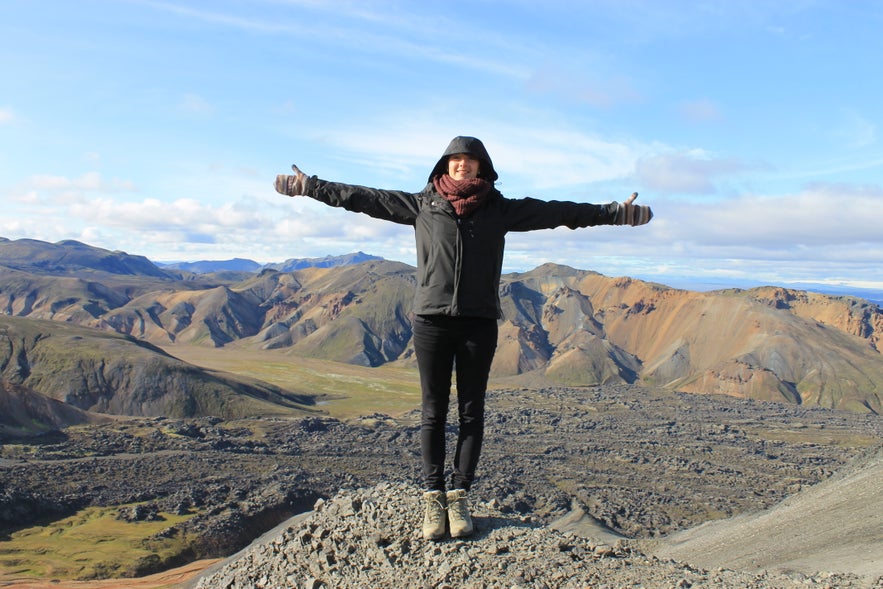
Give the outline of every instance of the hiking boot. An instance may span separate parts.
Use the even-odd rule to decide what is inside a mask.
[[[451,538],[458,538],[472,535],[473,531],[473,523],[469,511],[467,496],[467,491],[463,489],[448,491],[446,496],[448,511],[448,519]]]
[[[436,490],[423,493],[424,513],[424,517],[422,529],[424,539],[431,540],[436,540],[444,537],[446,530],[446,496],[444,492]]]

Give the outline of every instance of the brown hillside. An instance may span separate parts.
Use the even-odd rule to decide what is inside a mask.
[[[208,289],[194,291],[186,290],[153,292],[137,297],[123,306],[107,313],[91,323],[94,327],[107,328],[158,344],[174,343],[201,344],[220,346],[255,334],[263,316],[259,307],[260,300],[234,291],[224,285]]]
[[[877,306],[859,298],[847,296],[829,296],[811,292],[799,291],[777,287],[764,287],[751,290],[747,292],[759,301],[781,308],[787,309],[800,316],[812,319],[821,323],[835,327],[849,334],[867,339],[875,350],[881,351],[881,340],[883,340],[883,315]]]
[[[97,281],[73,277],[40,276],[0,266],[0,313],[7,315],[20,316],[57,321],[88,322],[127,302],[127,296]]]
[[[728,394],[748,398],[783,401],[880,413],[883,396],[883,359],[874,345],[883,316],[878,308],[850,297],[799,296],[779,288],[781,299],[762,296],[776,293],[773,289],[748,291],[689,292],[626,278],[615,278],[549,265],[524,274],[512,275],[507,292],[521,292],[520,300],[530,299],[534,308],[525,311],[525,304],[508,306],[507,322],[522,326],[517,333],[526,333],[532,317],[538,316],[544,337],[522,338],[520,342],[535,355],[550,347],[555,350],[544,370],[548,378],[574,384],[576,378],[587,384],[629,380],[634,374],[642,381],[688,392]],[[518,366],[518,360],[504,358],[497,368]],[[516,349],[509,341],[501,353]],[[555,361],[566,362],[568,367],[559,369]],[[814,301],[812,305],[799,303],[803,299]],[[525,290],[536,294],[530,297],[523,294]],[[608,361],[599,360],[606,353]]]
[[[126,336],[58,322],[0,316],[0,380],[35,392],[80,410],[115,415],[185,417],[208,416],[237,417],[259,415],[301,415],[315,403],[310,397],[295,395],[264,383],[208,371],[186,363],[151,345]],[[13,406],[18,402],[5,392],[0,397]],[[14,386],[11,390],[21,402],[20,389]]]

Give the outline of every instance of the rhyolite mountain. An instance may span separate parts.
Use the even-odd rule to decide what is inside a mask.
[[[637,382],[693,393],[721,393],[742,397],[879,413],[883,410],[883,358],[880,353],[883,313],[876,305],[852,296],[832,296],[771,286],[746,290],[734,289],[697,293],[624,277],[613,277],[548,263],[529,272],[503,275],[501,289],[503,316],[492,376],[514,383],[584,385]],[[324,268],[314,266],[286,272],[269,269],[234,277],[212,273],[195,277],[166,272],[136,256],[102,250],[74,242],[55,243],[56,258],[25,265],[20,249],[33,243],[0,241],[0,314],[70,323],[88,328],[128,335],[135,341],[167,346],[179,343],[289,350],[291,354],[371,366],[389,363],[413,363],[409,317],[416,270],[407,264],[382,260]],[[10,245],[19,250],[11,265],[6,261]],[[148,264],[142,274],[128,274],[137,264]],[[64,259],[77,259],[77,268],[65,266]],[[44,256],[49,247],[34,245]],[[61,256],[69,248],[78,255]]]

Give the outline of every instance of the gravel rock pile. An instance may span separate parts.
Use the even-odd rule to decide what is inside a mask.
[[[868,585],[857,577],[822,573],[813,575],[707,570],[643,553],[637,541],[619,540],[611,543],[562,531],[533,521],[530,516],[507,514],[496,509],[493,502],[484,502],[471,506],[477,532],[472,538],[435,542],[423,541],[419,528],[422,507],[419,488],[403,483],[382,483],[372,488],[342,491],[328,501],[318,500],[313,511],[276,535],[255,543],[220,567],[205,574],[195,585],[196,589],[369,588],[461,588],[470,589],[663,588],[712,587],[721,589],[864,588]]]

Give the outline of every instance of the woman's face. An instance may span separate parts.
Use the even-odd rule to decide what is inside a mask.
[[[480,171],[480,161],[468,154],[454,154],[448,157],[448,173],[454,180],[472,179],[477,178]]]

